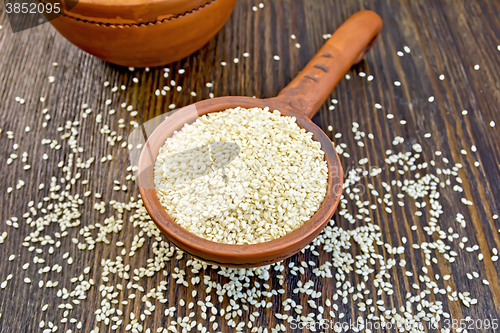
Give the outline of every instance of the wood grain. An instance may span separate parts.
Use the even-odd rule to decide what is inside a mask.
[[[354,167],[360,158],[369,157],[369,166],[383,166],[386,149],[395,149],[391,143],[395,136],[403,137],[406,151],[417,141],[423,145],[422,163],[437,159],[434,152],[439,150],[452,161],[462,163],[463,195],[475,203],[465,207],[449,187],[441,192],[441,201],[445,207],[440,221],[444,227],[457,229],[455,207],[464,215],[468,225],[461,232],[489,259],[492,248],[500,248],[500,220],[494,221],[491,216],[499,214],[500,180],[500,52],[500,3],[496,1],[417,0],[413,1],[267,0],[263,9],[252,12],[255,1],[240,0],[227,24],[207,45],[191,56],[169,66],[171,77],[163,78],[164,68],[135,71],[105,63],[81,51],[66,41],[48,23],[14,35],[11,31],[2,5],[0,15],[0,129],[0,234],[7,230],[8,236],[0,248],[0,282],[13,273],[7,288],[0,290],[0,332],[36,332],[40,321],[62,315],[55,289],[38,288],[35,281],[29,285],[23,282],[24,276],[37,277],[38,266],[32,264],[26,271],[20,267],[26,262],[32,262],[34,254],[19,245],[31,231],[21,217],[27,210],[29,200],[40,201],[48,192],[48,186],[42,191],[35,190],[40,182],[48,183],[52,174],[61,178],[62,172],[53,165],[70,153],[67,144],[57,151],[41,146],[41,138],[59,138],[57,128],[67,121],[82,120],[79,141],[86,143],[85,157],[114,155],[111,163],[95,163],[82,178],[92,180],[88,186],[79,185],[74,190],[81,193],[87,189],[103,194],[103,200],[123,200],[139,192],[131,182],[128,193],[112,191],[114,179],[125,183],[123,166],[129,162],[126,150],[110,146],[99,132],[96,115],[102,112],[104,124],[115,124],[119,118],[129,119],[129,113],[118,104],[125,102],[133,106],[142,122],[169,111],[169,105],[184,106],[210,96],[240,95],[264,98],[273,97],[294,78],[324,42],[323,34],[331,33],[354,12],[364,9],[375,10],[385,22],[382,34],[364,61],[350,70],[350,79],[341,81],[330,97],[338,99],[334,110],[329,110],[330,102],[326,103],[314,119],[329,134],[342,133],[342,138],[333,142],[346,142],[351,158],[340,157],[345,169]],[[462,255],[453,265],[441,259],[428,274],[452,275],[450,286],[459,291],[469,291],[480,303],[470,308],[442,297],[445,309],[455,318],[500,319],[499,265],[488,260],[478,261],[476,255]],[[91,274],[98,286],[102,272],[101,258],[115,258],[119,251],[116,247],[98,244],[95,251],[78,251],[71,241],[78,231],[69,229],[70,235],[62,240],[61,248],[48,260],[48,264],[63,263],[62,254],[68,250],[76,263],[64,266],[62,274],[50,273],[48,278],[60,281],[60,286],[72,286],[70,280],[88,266],[92,267]],[[372,221],[381,227],[384,241],[399,247],[402,236],[413,242],[431,241],[420,227],[416,233],[409,228],[413,225],[424,226],[425,222],[408,206],[395,208],[392,215],[379,208],[371,213]],[[187,288],[176,286],[172,278],[158,274],[146,280],[145,289],[154,288],[163,279],[168,280],[168,305],[177,307],[178,316],[189,312],[177,302],[182,297],[188,303],[206,297],[203,289],[194,300]],[[82,332],[88,332],[96,325],[94,312],[101,300],[98,287],[88,291],[88,298],[69,315],[83,322]],[[388,271],[398,278],[393,281],[396,295],[385,300],[394,307],[404,305],[414,279],[402,275],[398,266]],[[253,325],[273,327],[279,322],[273,313],[283,309],[277,302],[274,309],[263,310]],[[336,291],[334,282],[310,275],[299,279],[315,281],[315,288],[330,298]],[[375,136],[364,148],[358,148],[350,130],[354,121],[360,124],[360,129]],[[26,150],[31,169],[25,172],[19,159],[10,166],[6,164],[14,142],[19,144],[18,155]],[[103,217],[91,207],[97,199],[88,197],[81,221],[83,225],[94,224]],[[419,251],[405,253],[408,270],[417,275],[424,260]],[[143,249],[129,261],[132,267],[146,267],[152,240],[148,240]],[[285,280],[286,297],[294,297],[306,305],[306,297],[292,293],[299,278],[289,274]],[[154,331],[168,322],[158,309],[146,319],[146,326]],[[153,93],[171,80],[184,87],[182,92],[170,91],[162,98]],[[126,222],[122,233],[111,236],[130,245],[135,231]],[[351,301],[338,309],[349,318],[358,318],[356,302]],[[300,253],[286,262],[309,260],[324,263],[329,257],[309,258]],[[14,215],[21,219],[18,231],[3,223]],[[142,301],[121,308],[126,312],[141,313]],[[19,178],[27,183],[22,189],[6,195],[7,188],[16,184]],[[88,103],[93,112],[84,122],[81,118],[82,103]],[[185,267],[188,257],[168,263],[168,268]],[[333,217],[343,229],[354,228],[337,214]],[[48,108],[52,118],[43,129],[43,108]],[[481,279],[468,280],[464,273],[474,271],[480,272]],[[58,324],[60,331],[75,330],[75,324]],[[224,332],[233,332],[222,319],[216,319]],[[396,55],[406,44],[412,51],[402,57]],[[360,71],[375,77],[371,82],[358,75]],[[112,94],[111,87],[122,85],[128,88]],[[228,281],[211,270],[212,280]],[[347,275],[353,284],[359,282],[359,275]],[[394,176],[384,167],[383,180]],[[7,139],[6,131],[14,131],[15,140]],[[51,310],[42,313],[41,304],[49,304]],[[101,332],[111,332],[110,328],[100,324]],[[26,99],[23,105],[15,101],[16,96]],[[49,163],[41,159],[44,152],[49,154]],[[490,282],[489,288],[480,282],[484,278]],[[375,109],[374,103],[381,103],[383,110]],[[52,74],[57,80],[51,84],[48,79]],[[108,113],[109,109],[117,109],[115,116]],[[12,254],[16,255],[15,261],[6,260]],[[177,74],[180,68],[186,68],[185,74]],[[206,88],[206,82],[213,82],[213,88]],[[402,82],[399,88],[392,83],[396,80]],[[334,127],[333,133],[327,131],[328,124]],[[273,288],[278,287],[277,279],[273,278]],[[110,81],[110,87],[103,87],[104,81]],[[137,84],[132,81],[135,76],[141,81]],[[104,106],[109,97],[113,104]],[[498,125],[493,128],[489,124],[492,120]],[[478,152],[470,151],[473,144]],[[373,180],[363,179],[365,185]]]

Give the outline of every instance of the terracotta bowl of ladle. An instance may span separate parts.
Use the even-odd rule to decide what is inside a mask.
[[[382,19],[373,11],[361,11],[354,14],[344,23],[338,29],[294,80],[274,98],[260,99],[245,97],[223,97],[201,101],[178,110],[159,125],[149,136],[139,158],[137,177],[141,196],[145,206],[152,219],[165,236],[178,247],[187,253],[204,261],[218,265],[236,267],[249,267],[266,265],[286,259],[299,251],[310,243],[325,227],[336,209],[340,200],[343,181],[343,173],[339,158],[330,139],[311,119],[328,97],[332,90],[352,65],[358,63],[373,44],[382,27]],[[325,153],[329,174],[327,193],[318,211],[303,226],[280,238],[262,243],[247,245],[237,245],[218,243],[196,236],[180,226],[167,213],[158,199],[153,183],[153,168],[159,150],[174,131],[181,129],[184,124],[193,122],[198,117],[208,113],[222,111],[240,106],[244,108],[261,107],[269,107],[270,111],[279,110],[283,116],[295,117],[298,125],[313,134],[313,139],[321,143],[321,148]]]

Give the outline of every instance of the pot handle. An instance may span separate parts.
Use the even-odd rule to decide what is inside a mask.
[[[302,113],[309,118],[313,117],[328,97],[333,89],[353,64],[358,64],[374,43],[382,28],[382,20],[374,11],[365,10],[356,13],[347,19],[335,32],[295,79],[278,94],[277,99],[289,105],[298,112]]]

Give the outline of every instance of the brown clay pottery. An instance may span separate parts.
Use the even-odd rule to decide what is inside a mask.
[[[49,22],[63,35],[63,36],[76,46],[89,53],[106,61],[123,66],[136,67],[151,67],[164,65],[181,59],[195,52],[210,40],[222,27],[229,17],[237,0],[79,0],[75,7]]]
[[[200,259],[214,264],[238,267],[247,267],[265,265],[282,260],[296,253],[311,242],[322,230],[331,218],[340,200],[343,181],[343,174],[340,161],[329,137],[315,124],[310,120],[327,98],[335,86],[354,63],[359,62],[370,47],[381,30],[383,22],[378,15],[371,11],[361,11],[350,17],[332,36],[294,80],[274,98],[262,99],[243,97],[223,97],[201,101],[181,109],[168,118],[156,128],[146,142],[139,159],[138,182],[143,202],[152,219],[167,238],[182,250]],[[311,219],[298,229],[280,238],[263,243],[248,245],[235,245],[216,243],[196,236],[178,225],[167,213],[159,202],[153,183],[153,167],[159,150],[169,136],[184,125],[207,113],[221,111],[239,106],[244,108],[261,107],[269,107],[271,111],[276,109],[286,116],[296,117],[298,125],[312,133],[315,140],[320,142],[325,155],[329,171],[329,177],[326,197],[320,208]]]

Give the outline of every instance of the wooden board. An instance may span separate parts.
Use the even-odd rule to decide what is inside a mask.
[[[231,17],[220,33],[198,52],[180,62],[169,65],[170,78],[163,78],[164,68],[133,71],[106,63],[79,50],[64,39],[48,24],[15,34],[11,32],[3,5],[0,14],[0,127],[0,234],[7,230],[8,236],[0,247],[0,283],[13,274],[6,288],[0,290],[0,332],[36,332],[41,320],[54,322],[60,331],[78,331],[73,323],[59,324],[63,311],[56,307],[62,301],[56,295],[58,289],[76,287],[69,281],[89,265],[96,285],[88,291],[86,299],[68,315],[83,323],[82,332],[89,332],[96,324],[94,311],[100,307],[101,259],[114,259],[119,251],[114,245],[97,244],[95,251],[79,251],[71,239],[78,236],[78,228],[70,229],[52,256],[45,245],[43,255],[49,265],[62,264],[63,272],[38,275],[37,271],[47,264],[32,264],[35,253],[20,245],[32,230],[21,216],[29,210],[28,201],[40,202],[47,194],[50,177],[63,175],[56,162],[66,159],[71,150],[66,142],[58,151],[40,143],[43,138],[58,139],[63,132],[56,131],[68,121],[81,120],[78,142],[85,147],[84,157],[96,156],[98,160],[81,177],[90,180],[89,186],[79,184],[71,190],[80,194],[88,190],[101,193],[106,201],[113,199],[124,201],[138,193],[134,183],[125,181],[128,152],[122,148],[110,146],[99,130],[104,123],[116,130],[119,118],[124,118],[127,127],[118,131],[126,138],[130,113],[119,105],[125,102],[139,112],[137,119],[144,121],[168,111],[169,105],[184,106],[213,94],[217,96],[233,95],[274,97],[301,69],[324,42],[323,34],[332,33],[350,14],[363,9],[373,9],[383,18],[384,26],[381,36],[364,61],[349,71],[350,79],[341,81],[331,96],[339,101],[332,110],[328,101],[314,119],[326,132],[329,125],[343,137],[334,143],[346,142],[351,158],[341,157],[345,170],[355,168],[361,158],[368,157],[370,167],[382,166],[382,175],[375,179],[361,179],[360,184],[372,183],[381,190],[381,182],[396,178],[384,161],[386,149],[411,151],[413,144],[419,142],[423,148],[419,163],[441,159],[433,153],[439,151],[453,163],[461,163],[462,195],[448,188],[440,193],[443,210],[440,221],[443,231],[451,227],[480,250],[471,253],[458,249],[458,258],[453,264],[441,259],[432,266],[431,274],[452,275],[448,285],[461,292],[468,291],[479,303],[468,308],[458,301],[449,301],[446,296],[434,296],[453,319],[500,320],[500,288],[498,282],[499,264],[491,261],[491,249],[500,247],[500,222],[491,216],[499,214],[500,180],[500,59],[500,3],[494,0],[482,1],[396,1],[266,0],[264,8],[253,11],[258,1],[239,0]],[[404,257],[408,263],[406,269],[418,275],[424,259],[419,251],[412,251],[409,244],[436,241],[422,230],[430,216],[415,216],[416,207],[408,205],[389,214],[382,208],[370,212],[373,223],[381,227],[383,241],[397,247],[402,245],[401,237],[410,239]],[[178,314],[187,314],[191,311],[178,304],[181,297],[188,302],[205,299],[205,289],[200,287],[198,297],[191,297],[191,289],[176,285],[173,278],[160,273],[141,282],[147,291],[167,279],[167,305],[176,307]],[[399,265],[387,271],[393,278],[395,296],[384,296],[388,308],[405,306],[407,292],[414,292],[411,286],[417,279],[403,274]],[[318,278],[308,270],[300,279],[304,282],[310,279],[323,294],[320,303],[337,292],[334,280]],[[100,201],[91,195],[82,207],[81,226],[102,223],[105,216],[93,209],[93,203]],[[270,309],[257,309],[261,314],[253,325],[271,327],[283,322],[274,316],[275,311],[284,312],[279,301]],[[147,266],[153,240],[146,237],[146,242],[134,257],[125,259],[132,269]],[[144,321],[144,329],[166,327],[170,319],[163,315],[165,305],[158,303],[156,311]],[[285,298],[291,297],[307,307],[307,296],[292,293],[298,279],[285,271]],[[125,222],[122,232],[112,235],[113,242],[120,240],[129,248],[138,230]],[[345,313],[344,322],[364,316],[357,311],[357,302],[351,299],[336,312]],[[352,122],[358,122],[360,130],[375,136],[360,148],[351,131]],[[129,322],[128,312],[142,313],[145,304],[137,299],[134,303],[121,307],[126,315],[119,331]],[[321,252],[319,258],[300,254],[285,262],[309,260],[324,264],[331,256]],[[157,98],[155,91],[170,83],[171,79],[184,88],[180,93],[173,90]],[[165,270],[184,269],[189,257],[167,263]],[[333,218],[342,229],[352,229],[360,224],[351,225],[337,213]],[[59,281],[57,288],[37,288],[39,279]],[[130,187],[127,192],[113,190],[114,179]],[[18,159],[7,165],[15,141],[18,145]],[[21,153],[27,151],[30,170],[22,170]],[[465,216],[468,225],[462,229],[456,221],[457,211]],[[4,223],[14,216],[19,218],[19,228],[15,229]],[[81,117],[84,102],[93,110],[86,120]],[[227,281],[214,270],[204,272],[217,281]],[[216,317],[222,331],[232,331],[223,318]],[[68,251],[75,262],[70,266],[61,257]],[[354,285],[359,282],[359,276],[349,273],[346,278]],[[395,147],[392,142],[396,136],[404,137],[404,143]],[[43,129],[45,107],[52,118]],[[481,278],[469,280],[465,274],[477,271]],[[112,162],[100,163],[100,157],[113,155]],[[19,190],[14,188],[20,178],[27,184]],[[361,72],[375,76],[372,82],[360,76]],[[112,332],[111,327],[100,323],[101,332]],[[459,200],[464,196],[474,204],[468,207]],[[113,93],[110,88],[122,85],[128,88]],[[7,131],[14,132],[14,141],[7,138]],[[479,252],[485,254],[483,262],[476,259]],[[32,262],[27,270],[20,268],[25,262]],[[474,326],[479,333],[493,331]],[[38,183],[46,183],[45,189],[38,191]],[[205,323],[198,312],[193,319]],[[25,277],[31,277],[32,284],[23,283]],[[42,311],[42,304],[49,304],[49,311]],[[44,152],[50,156],[47,162],[41,158]],[[58,229],[52,224],[46,229],[53,232]],[[48,76],[55,76],[55,83],[49,83]],[[402,49],[405,45],[412,49],[409,54]],[[272,287],[278,288],[277,279],[273,278]],[[16,97],[25,99],[24,105],[16,101]],[[100,112],[102,123],[94,121]],[[7,194],[7,187],[14,187],[13,193]],[[420,227],[417,232],[410,230],[413,225]],[[214,301],[218,308],[228,306]],[[206,87],[207,82],[213,82],[213,88]],[[349,209],[356,211],[353,200]],[[354,247],[350,250],[355,254],[360,250]],[[382,109],[374,108],[380,102]]]

